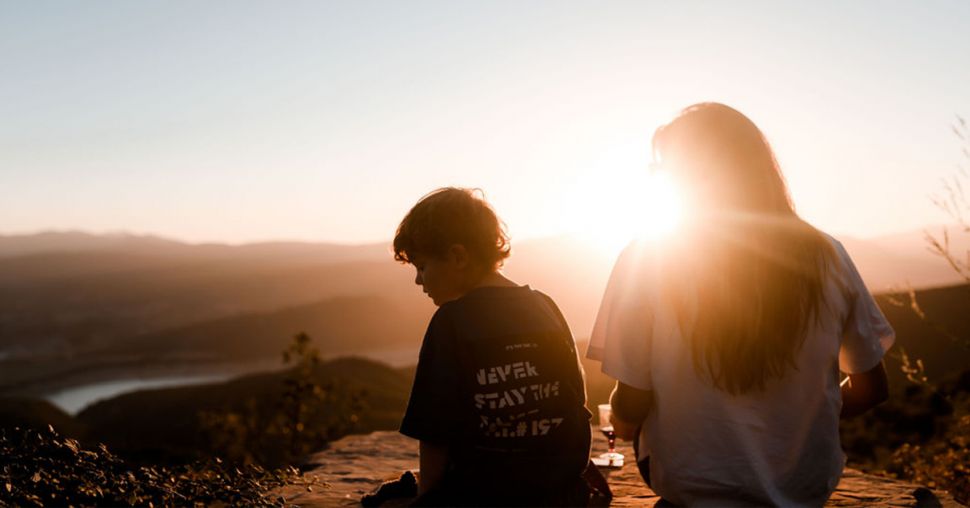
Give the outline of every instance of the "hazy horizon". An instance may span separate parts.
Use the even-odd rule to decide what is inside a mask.
[[[186,238],[149,231],[139,231],[127,229],[107,230],[91,230],[76,228],[50,228],[28,231],[8,231],[0,230],[0,238],[4,238],[50,234],[74,234],[109,237],[153,238],[190,245],[215,245],[238,246],[269,243],[292,243],[327,244],[352,247],[385,244],[390,244],[393,239],[393,233],[384,238],[355,241],[343,241],[339,239],[327,239],[270,237],[249,239],[238,241],[223,241],[215,239],[202,239]],[[939,222],[918,227],[885,232],[866,236],[853,235],[838,231],[824,230],[824,232],[836,237],[851,238],[864,241],[926,232],[939,233],[937,229],[942,227],[955,228],[959,225]],[[513,237],[512,241],[538,241],[555,238],[566,237],[582,241],[588,240],[583,232],[559,232],[529,236]]]

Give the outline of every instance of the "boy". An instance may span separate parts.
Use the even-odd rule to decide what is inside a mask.
[[[510,250],[509,240],[491,207],[467,189],[441,188],[423,197],[402,220],[393,243],[396,260],[414,265],[417,283],[439,308],[430,321],[423,343],[411,395],[399,432],[420,441],[419,505],[585,505],[588,493],[581,476],[589,460],[591,414],[585,409],[585,390],[572,336],[558,308],[548,296],[509,280],[498,271]]]

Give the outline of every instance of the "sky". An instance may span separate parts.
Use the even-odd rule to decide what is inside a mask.
[[[60,230],[154,234],[192,242],[295,240],[358,243],[390,240],[401,217],[425,192],[448,185],[482,188],[516,239],[607,229],[637,219],[652,132],[684,106],[701,101],[721,101],[745,113],[763,130],[775,150],[800,215],[825,231],[864,238],[915,229],[947,219],[928,199],[962,159],[960,140],[949,130],[957,115],[970,116],[970,1],[749,2],[338,1],[46,1],[0,1],[0,235]]]

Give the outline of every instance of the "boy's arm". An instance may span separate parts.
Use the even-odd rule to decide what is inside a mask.
[[[451,408],[461,407],[459,388],[461,383],[457,369],[458,362],[454,342],[454,332],[451,322],[440,308],[432,318],[423,341],[410,398],[400,428],[400,433],[419,441],[419,492],[424,493],[440,484],[449,461],[447,443],[452,441],[458,430],[460,413]]]
[[[631,440],[636,438],[637,431],[648,414],[652,393],[648,391],[637,389],[618,381],[610,397],[612,412],[611,422],[613,423],[615,433],[620,439]]]
[[[425,441],[420,441],[420,455],[419,464],[420,470],[418,486],[418,492],[420,496],[432,489],[439,484],[444,476],[449,460],[449,456],[447,447],[435,444]]]
[[[847,380],[841,386],[842,401],[841,418],[849,418],[860,415],[865,412],[888,399],[888,383],[886,374],[882,361],[868,371],[857,374],[849,374]]]

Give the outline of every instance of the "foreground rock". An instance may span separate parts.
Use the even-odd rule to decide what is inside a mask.
[[[364,435],[349,436],[333,443],[325,450],[310,457],[312,469],[307,472],[307,484],[285,486],[280,492],[287,502],[306,507],[360,506],[359,501],[362,495],[373,490],[384,481],[396,478],[405,470],[416,470],[418,466],[418,443],[395,432],[382,431]],[[962,506],[945,493],[932,491],[918,485],[867,474],[848,468],[842,480],[827,506],[886,506],[957,507]],[[653,506],[660,498],[640,480],[636,466],[632,462],[619,469],[605,471],[615,497],[611,501],[602,500],[596,505],[621,507],[628,506]],[[606,450],[605,439],[597,433],[593,445],[594,455]],[[381,505],[386,507],[406,506],[409,500],[397,500]],[[634,457],[630,446],[620,446],[617,450],[629,457]]]

